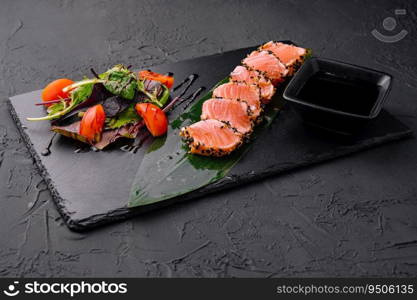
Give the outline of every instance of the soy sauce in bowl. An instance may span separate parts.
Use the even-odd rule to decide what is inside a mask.
[[[371,111],[374,106],[379,93],[380,87],[363,80],[357,80],[342,78],[330,73],[324,72],[319,72],[315,74],[306,82],[297,95],[298,98],[308,101],[316,105],[344,112],[367,116]]]
[[[385,73],[366,68],[327,59],[312,58],[305,63],[290,82],[284,92],[284,98],[288,100],[300,114],[305,122],[325,129],[344,134],[352,134],[356,132],[370,120],[374,119],[379,113],[385,100],[391,85],[391,76]]]

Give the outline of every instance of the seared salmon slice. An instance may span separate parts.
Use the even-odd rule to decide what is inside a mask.
[[[212,119],[207,120],[203,120],[186,127],[181,128],[180,134],[189,145],[190,147],[190,153],[198,154],[206,156],[223,156],[229,154],[239,146],[242,142],[242,136],[231,128],[226,124],[220,121]]]
[[[254,120],[258,119],[260,116],[262,111],[261,104],[260,89],[252,85],[248,85],[244,83],[230,82],[221,85],[216,88],[213,92],[213,97],[218,98],[228,99],[242,101],[246,102],[248,104],[250,113],[250,118]]]
[[[251,132],[252,128],[252,123],[248,113],[248,106],[246,102],[228,99],[213,98],[213,99],[206,100],[203,104],[201,118],[202,120],[211,119],[219,120],[228,124],[234,129],[241,134],[245,135]]]
[[[189,145],[191,153],[207,156],[226,156],[239,147],[251,134],[255,125],[262,120],[262,115],[264,104],[268,104],[276,91],[275,87],[295,72],[298,68],[310,54],[310,50],[278,42],[271,41],[261,46],[242,60],[242,65],[238,66],[230,73],[229,82],[220,85],[213,90],[211,99],[206,100],[202,106],[201,121],[180,129],[180,135]]]
[[[284,79],[288,72],[288,71],[284,64],[271,52],[263,50],[255,50],[245,58],[242,62],[242,64],[250,68],[261,72],[272,81],[273,84],[276,85],[280,83]]]
[[[260,50],[264,50],[271,51],[274,55],[278,57],[283,64],[289,69],[290,75],[292,75],[298,67],[303,61],[306,54],[307,54],[307,50],[303,48],[279,42],[270,41],[262,46],[261,45]]]
[[[266,104],[271,99],[275,92],[275,89],[271,81],[267,78],[260,72],[256,70],[252,70],[247,67],[243,66],[238,66],[230,73],[230,80],[238,82],[243,82],[249,84],[255,85],[260,88],[261,96],[261,101]]]

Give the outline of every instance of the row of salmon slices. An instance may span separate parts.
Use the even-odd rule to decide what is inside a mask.
[[[275,88],[287,78],[293,74],[304,60],[308,53],[307,49],[284,43],[270,41],[249,54],[231,73],[229,82],[223,84],[214,89],[211,99],[204,101],[202,109],[201,120],[189,126],[181,128],[180,134],[189,145],[191,153],[208,156],[221,156],[228,155],[242,144],[250,135],[253,129],[262,119],[263,108],[268,104],[275,93]]]

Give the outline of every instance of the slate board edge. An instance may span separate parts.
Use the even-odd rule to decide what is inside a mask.
[[[35,164],[39,171],[41,176],[44,180],[51,194],[54,201],[53,201],[64,221],[71,230],[79,231],[80,227],[75,220],[71,219],[71,212],[67,211],[65,207],[61,203],[65,201],[60,195],[55,187],[51,178],[45,167],[43,165],[39,156],[34,148],[29,136],[26,132],[25,129],[20,120],[9,97],[7,103],[8,104],[10,113],[12,118],[15,122],[17,128],[20,133],[27,148],[35,163]]]
[[[218,182],[204,187],[184,195],[159,202],[155,204],[130,209],[126,207],[115,210],[105,214],[95,215],[85,219],[72,221],[78,226],[70,229],[83,231],[93,229],[94,227],[103,225],[140,215],[140,214],[168,206],[185,201],[198,199],[206,195],[212,194],[234,188],[246,184],[253,183],[272,176],[299,169],[308,166],[312,166],[322,162],[329,161],[362,151],[366,150],[391,142],[397,141],[412,136],[413,132],[409,130],[403,133],[390,135],[373,139],[367,143],[359,146],[351,147],[346,147],[345,152],[340,152],[336,155],[329,153],[320,157],[315,157],[310,160],[306,160],[301,164],[294,165],[289,164],[278,169],[276,165],[271,165],[270,169],[266,170],[262,173],[258,173],[255,177],[249,173],[236,177],[230,178],[226,177]],[[105,219],[111,216],[111,220]]]
[[[55,205],[69,229],[80,232],[90,230],[100,226],[123,220],[137,216],[143,213],[158,209],[170,205],[184,201],[200,198],[206,195],[233,188],[245,184],[258,181],[262,179],[288,171],[293,170],[342,157],[356,152],[365,150],[376,147],[380,145],[413,136],[412,130],[405,131],[401,134],[394,134],[381,137],[377,137],[364,144],[352,146],[346,146],[344,151],[338,151],[337,156],[332,153],[327,153],[320,157],[315,156],[305,160],[301,165],[294,166],[290,164],[282,166],[271,165],[270,169],[266,170],[262,173],[255,176],[249,173],[238,177],[226,177],[218,182],[189,193],[185,195],[167,200],[148,206],[134,208],[122,207],[104,214],[98,214],[82,219],[75,219],[71,218],[71,212],[67,211],[62,203],[67,200],[62,198],[55,187],[51,178],[43,165],[39,156],[33,148],[29,137],[21,123],[13,106],[9,98],[8,103],[11,115],[16,124],[26,146],[49,189],[53,198]]]

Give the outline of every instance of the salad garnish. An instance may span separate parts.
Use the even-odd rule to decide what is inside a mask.
[[[170,93],[174,83],[174,77],[170,74],[161,74],[147,70],[143,70],[136,73],[123,65],[119,64],[98,75],[92,68],[93,78],[86,77],[79,81],[75,81],[65,78],[58,79],[47,85],[42,92],[42,102],[34,105],[43,105],[46,109],[46,116],[29,118],[28,121],[42,121],[47,120],[51,121],[51,130],[89,144],[101,150],[121,137],[136,138],[142,129],[146,128],[152,136],[160,136],[166,134],[168,123],[164,107],[170,107],[179,99],[170,97]]]

